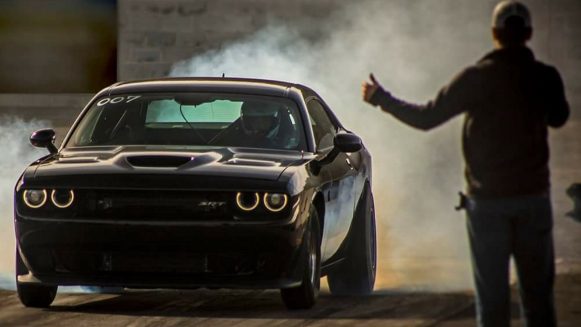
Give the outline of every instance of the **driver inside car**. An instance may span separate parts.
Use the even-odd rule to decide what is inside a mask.
[[[281,123],[281,107],[277,104],[261,101],[249,100],[244,102],[241,108],[239,120],[214,138],[210,143],[244,147],[277,148],[281,147],[281,131],[280,127]]]

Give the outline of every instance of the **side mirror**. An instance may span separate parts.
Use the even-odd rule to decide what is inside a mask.
[[[54,141],[56,137],[56,132],[52,129],[44,129],[33,132],[30,138],[30,142],[33,146],[41,148],[47,148],[51,154],[57,153],[59,151],[54,144]]]
[[[332,150],[321,160],[311,162],[314,164],[313,171],[317,175],[319,172],[321,167],[334,161],[341,152],[346,153],[351,153],[359,151],[363,148],[362,141],[357,135],[349,133],[338,133],[334,138],[334,146]]]
[[[349,133],[340,133],[335,136],[334,140],[334,144],[336,148],[345,153],[350,153],[357,152],[362,149],[363,145],[362,144],[362,140],[357,135]]]

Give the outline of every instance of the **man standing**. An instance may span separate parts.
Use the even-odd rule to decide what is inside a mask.
[[[518,273],[522,308],[528,326],[556,326],[553,296],[554,270],[554,255],[552,233],[552,209],[549,195],[550,187],[549,180],[547,126],[561,127],[569,117],[569,109],[560,75],[555,68],[538,62],[526,44],[532,35],[531,17],[528,9],[521,3],[514,1],[502,1],[496,7],[493,14],[492,28],[495,50],[488,54],[475,65],[464,70],[439,92],[436,98],[424,105],[415,105],[396,98],[387,91],[370,75],[371,82],[364,82],[362,88],[364,100],[390,114],[404,123],[423,130],[430,129],[461,113],[465,113],[463,132],[463,151],[466,164],[465,173],[468,185],[467,222],[476,292],[477,321],[479,326],[510,326],[509,258],[513,255]]]

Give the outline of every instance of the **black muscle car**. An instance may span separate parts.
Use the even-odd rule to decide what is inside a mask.
[[[332,294],[367,294],[373,291],[376,268],[376,237],[373,196],[371,190],[371,158],[359,137],[345,129],[322,99],[311,89],[302,85],[266,80],[222,78],[180,78],[117,83],[101,91],[91,100],[75,122],[59,148],[54,145],[55,132],[47,129],[34,132],[29,140],[34,146],[47,148],[50,154],[34,162],[24,171],[15,188],[16,274],[18,295],[24,306],[47,307],[52,303],[59,285],[76,285],[129,288],[279,288],[284,302],[289,309],[311,308],[317,299],[321,277],[327,275]]]

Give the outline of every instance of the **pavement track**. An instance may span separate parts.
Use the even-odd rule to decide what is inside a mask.
[[[277,291],[193,290],[195,291],[133,291],[120,295],[94,294],[59,294],[53,305],[48,309],[24,308],[19,302],[14,292],[0,290],[0,325],[5,326],[179,326],[187,325],[208,326],[345,326],[355,325],[376,326],[431,326],[466,312],[471,316],[472,296],[468,293],[445,294],[382,292],[366,298],[348,297],[335,297],[323,292],[319,302],[313,310],[287,311],[284,307]]]

